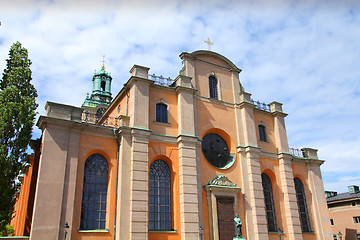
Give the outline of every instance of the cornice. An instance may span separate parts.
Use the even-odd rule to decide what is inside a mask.
[[[194,93],[198,91],[198,90],[194,88],[182,86],[177,86],[176,85],[175,90],[178,94],[180,91],[184,91],[191,92],[192,94],[196,94]]]
[[[275,111],[270,113],[274,116],[276,116],[285,117],[289,115],[287,114],[279,111]]]
[[[236,103],[236,105],[237,107],[242,108],[248,107],[249,108],[255,109],[256,105],[253,104],[249,102],[245,101],[238,103]]]
[[[152,132],[150,136],[150,141],[155,142],[159,142],[173,144],[177,144],[177,136],[166,135],[155,133]]]
[[[316,166],[320,166],[326,161],[324,160],[314,159],[302,158],[294,156],[292,156],[293,158],[292,160],[293,164],[305,165]]]
[[[93,135],[101,137],[112,138],[114,138],[113,127],[109,127],[100,125],[97,125],[81,122],[56,118],[49,117],[45,116],[40,116],[39,121],[38,119],[37,126],[43,131],[49,127],[53,127],[63,129],[67,129],[71,131],[78,132],[82,134]]]
[[[217,104],[225,106],[234,108],[235,106],[235,104],[227,102],[220,100],[215,99],[211,99],[207,97],[202,96],[195,94],[195,97],[200,100],[206,102]]]
[[[176,91],[175,87],[163,86],[164,85],[155,84],[155,83],[151,85],[150,84],[150,88],[152,88],[160,91],[167,92],[175,94],[176,92]]]
[[[278,160],[278,154],[276,153],[264,151],[261,150],[260,153],[260,158],[264,158],[274,160]]]

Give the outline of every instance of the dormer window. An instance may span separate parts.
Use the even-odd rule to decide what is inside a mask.
[[[217,99],[218,99],[218,81],[214,76],[210,76],[209,79],[209,94],[210,98]]]

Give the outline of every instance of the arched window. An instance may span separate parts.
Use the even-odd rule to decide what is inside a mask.
[[[276,218],[274,205],[273,196],[272,186],[271,181],[268,175],[264,173],[261,174],[265,204],[267,223],[268,231],[271,232],[275,232],[277,231]]]
[[[156,106],[156,122],[167,123],[168,123],[168,118],[167,105],[163,103],[157,103]]]
[[[80,229],[86,230],[105,229],[106,217],[107,194],[108,180],[108,164],[106,160],[102,155],[98,154],[93,154],[86,160],[85,164],[84,173],[83,194],[82,199],[81,218]]]
[[[299,178],[294,178],[295,188],[298,206],[299,215],[301,224],[302,232],[311,232],[311,230],[309,218],[306,201],[305,193],[303,184]]]
[[[213,76],[210,76],[209,79],[209,92],[210,98],[217,99],[218,99],[218,83],[217,79]]]
[[[260,124],[259,126],[258,124],[259,135],[260,141],[267,142],[266,131],[266,127],[264,125]]]
[[[149,184],[149,230],[156,231],[167,231],[172,230],[171,225],[171,178],[170,169],[168,165],[162,160],[156,160],[151,164],[149,174],[150,183]]]
[[[106,82],[105,81],[101,81],[101,90],[104,91],[106,90]]]

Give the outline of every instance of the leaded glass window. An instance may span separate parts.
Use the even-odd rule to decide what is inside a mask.
[[[202,142],[202,151],[205,157],[209,163],[215,167],[220,168],[227,168],[233,162],[234,158],[234,157],[230,152],[229,148],[226,141],[220,136],[218,134],[212,133],[208,133],[203,137]]]
[[[171,225],[171,178],[170,169],[168,165],[162,160],[156,160],[151,164],[150,168],[149,177],[150,181],[149,190],[149,230],[154,231],[167,231],[172,230]]]
[[[302,181],[298,178],[294,178],[295,187],[297,200],[298,206],[299,215],[301,224],[302,232],[311,232],[311,230],[308,212],[306,201],[305,193],[304,188]]]
[[[157,103],[156,106],[156,122],[167,123],[168,123],[168,116],[167,109],[167,105],[163,103]]]
[[[266,142],[267,140],[266,134],[266,130],[265,126],[260,124],[259,126],[258,124],[259,135],[260,141]]]
[[[217,99],[218,99],[218,85],[217,87],[218,82],[216,78],[214,76],[210,76],[209,79],[209,92],[210,98]]]
[[[86,160],[84,170],[84,175],[83,192],[81,214],[81,218],[80,229],[86,230],[105,229],[106,217],[107,194],[108,180],[108,164],[106,160],[102,155],[98,154],[93,154]]]
[[[262,183],[264,196],[266,213],[268,231],[271,232],[277,232],[276,219],[274,204],[272,186],[271,181],[268,175],[264,173],[261,174],[262,179]]]

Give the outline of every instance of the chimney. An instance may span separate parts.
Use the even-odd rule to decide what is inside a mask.
[[[355,185],[352,185],[348,186],[349,193],[355,194],[360,192],[359,190],[359,186]]]
[[[337,192],[333,191],[325,191],[325,195],[327,199],[328,198],[332,197],[337,196]]]

